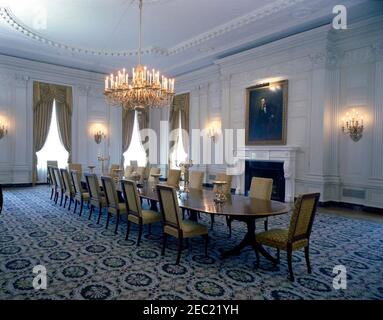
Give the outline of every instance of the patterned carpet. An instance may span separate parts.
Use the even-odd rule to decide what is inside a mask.
[[[137,230],[133,225],[129,241],[124,241],[125,223],[121,223],[118,236],[113,234],[114,220],[106,231],[104,221],[97,226],[95,214],[89,222],[87,212],[81,217],[53,204],[49,199],[49,190],[45,185],[35,188],[11,189],[5,190],[5,207],[0,219],[0,299],[291,299],[383,299],[383,225],[374,223],[331,216],[319,213],[314,223],[311,246],[312,274],[307,275],[303,252],[294,252],[295,284],[287,279],[286,254],[281,252],[281,263],[277,268],[262,258],[260,269],[254,269],[255,254],[248,248],[239,257],[219,260],[219,248],[228,248],[238,243],[243,237],[246,228],[240,223],[233,223],[233,236],[230,240],[223,218],[216,219],[215,230],[210,234],[209,259],[203,256],[203,239],[194,239],[183,253],[180,266],[175,266],[176,242],[171,239],[165,257],[160,257],[160,226],[153,228],[152,236],[145,234],[139,248],[135,245]],[[33,267],[39,264],[46,266],[48,273],[48,285],[46,290],[35,291],[32,286]],[[344,264],[348,272],[347,290],[335,290],[332,285],[334,275],[332,272],[334,265]],[[289,215],[270,220],[270,227],[286,226]],[[210,218],[203,215],[202,222],[209,224]]]

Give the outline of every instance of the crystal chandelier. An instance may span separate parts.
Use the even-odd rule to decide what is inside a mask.
[[[171,104],[174,96],[174,79],[170,79],[160,75],[159,71],[153,70],[141,65],[142,45],[142,14],[143,0],[139,0],[140,18],[139,37],[138,63],[137,67],[132,69],[131,75],[124,69],[120,70],[116,75],[112,74],[105,79],[105,89],[104,94],[108,103],[112,105],[120,105],[126,109],[139,109],[163,107],[167,106]]]

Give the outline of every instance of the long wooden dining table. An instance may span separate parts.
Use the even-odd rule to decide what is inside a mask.
[[[194,219],[197,219],[197,213],[203,213],[211,215],[229,216],[237,220],[244,222],[247,226],[247,233],[241,242],[233,248],[229,250],[221,250],[221,257],[224,258],[234,255],[239,255],[242,249],[250,245],[258,255],[259,252],[266,258],[274,263],[278,262],[276,258],[272,257],[263,247],[256,242],[256,220],[285,214],[290,211],[290,207],[284,203],[271,200],[263,200],[240,195],[230,195],[224,203],[215,203],[215,194],[212,189],[203,188],[202,190],[192,189],[187,193],[182,192],[182,190],[177,190],[179,207],[189,211]],[[158,196],[155,187],[156,183],[145,181],[143,185],[138,185],[139,194],[142,199],[147,199],[150,203],[153,210],[158,210]],[[120,183],[116,183],[116,190],[121,193],[121,187]]]

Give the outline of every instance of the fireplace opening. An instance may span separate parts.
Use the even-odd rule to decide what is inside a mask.
[[[250,160],[245,160],[245,194],[247,195],[250,188],[252,176],[253,177],[269,178],[273,180],[272,200],[284,202],[285,198],[285,182],[284,173],[283,162],[260,161]]]

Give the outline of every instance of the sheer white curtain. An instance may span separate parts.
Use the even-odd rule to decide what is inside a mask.
[[[130,165],[130,161],[133,160],[137,161],[138,166],[146,166],[147,162],[147,158],[146,155],[145,150],[141,142],[141,136],[140,138],[138,119],[137,111],[136,110],[134,117],[134,123],[132,137],[130,145],[126,152],[123,154],[124,158],[124,167]]]
[[[38,177],[38,182],[47,182],[47,161],[57,161],[60,168],[63,168],[67,166],[68,153],[65,149],[60,140],[58,126],[57,122],[56,105],[54,100],[53,105],[52,116],[48,136],[43,148],[38,152],[36,153],[38,161],[37,165]]]
[[[181,114],[179,111],[179,117],[178,134],[174,149],[173,150],[172,154],[170,156],[170,165],[171,169],[179,169],[176,165],[176,163],[180,163],[186,160],[188,156],[184,149],[183,139],[182,135],[181,126]]]

